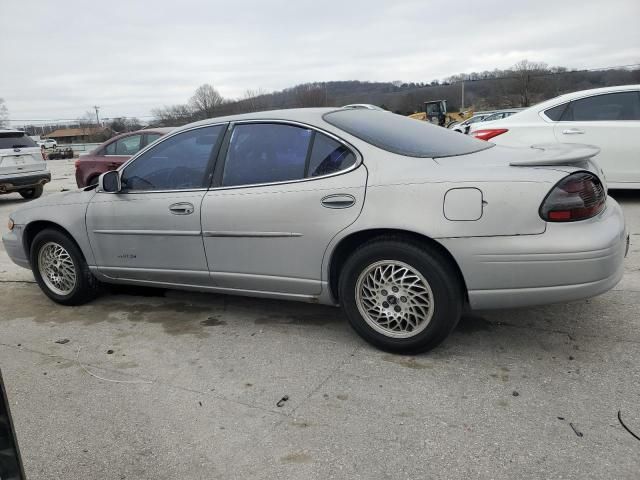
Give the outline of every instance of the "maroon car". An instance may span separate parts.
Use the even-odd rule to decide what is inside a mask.
[[[94,150],[87,154],[77,159],[75,163],[76,171],[76,180],[78,187],[82,188],[91,185],[96,184],[100,175],[110,170],[116,169],[133,155],[154,141],[170,132],[173,128],[168,127],[164,128],[153,128],[122,134],[112,138],[102,144]]]

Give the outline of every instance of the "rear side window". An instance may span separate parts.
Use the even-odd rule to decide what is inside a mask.
[[[28,136],[22,132],[0,132],[0,149],[26,148],[33,147],[37,147],[37,144]]]
[[[323,117],[326,122],[364,141],[384,150],[397,154],[414,157],[425,158],[436,158],[469,154],[494,147],[492,143],[484,141],[422,121],[386,112],[360,109],[340,110],[327,113]]]
[[[222,186],[234,186],[289,181],[304,178],[306,163],[313,131],[309,129],[283,124],[245,124],[235,126],[227,153],[223,173]]]
[[[562,116],[561,121],[615,121],[640,120],[640,97],[638,92],[621,92],[594,96],[572,101]]]
[[[320,133],[315,133],[312,150],[309,162],[308,173],[308,177],[313,177],[331,174],[348,168],[354,165],[356,161],[356,157],[347,147],[333,139],[326,136]]]
[[[148,133],[147,136],[146,144],[148,145],[154,142],[163,135],[156,133]]]
[[[550,120],[555,121],[560,121],[561,118],[564,112],[567,108],[568,107],[568,103],[564,103],[566,104],[559,105],[551,108],[544,111],[544,113]]]

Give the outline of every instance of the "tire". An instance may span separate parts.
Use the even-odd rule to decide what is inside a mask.
[[[38,185],[34,187],[29,189],[19,191],[19,193],[23,198],[28,199],[34,199],[38,198],[42,195],[43,191],[43,185]]]
[[[82,253],[74,241],[65,234],[55,229],[45,229],[36,235],[32,243],[30,251],[30,261],[35,278],[42,291],[51,299],[57,303],[65,305],[81,305],[95,298],[99,292],[99,283],[90,271]],[[47,268],[47,252],[58,261],[61,259],[67,269],[49,265],[49,272],[41,270]],[[64,272],[58,276],[58,272]]]
[[[436,250],[401,237],[382,237],[363,244],[347,259],[342,269],[339,280],[339,294],[342,306],[352,327],[366,341],[383,350],[395,353],[412,354],[428,351],[442,342],[456,326],[461,316],[464,298],[464,288],[453,265]],[[396,277],[392,282],[388,277],[395,270]],[[402,283],[396,276],[407,274]],[[386,314],[393,316],[391,322]],[[399,291],[390,291],[390,287]],[[379,313],[384,309],[385,315]]]

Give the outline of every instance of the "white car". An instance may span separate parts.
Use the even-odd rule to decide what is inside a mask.
[[[530,146],[538,144],[561,143],[578,143],[595,145],[601,150],[596,160],[603,170],[610,188],[621,188],[640,189],[640,85],[628,85],[579,91],[557,97],[538,104],[508,118],[485,124],[472,125],[470,134],[477,138],[508,146]]]
[[[51,176],[43,157],[40,147],[23,131],[7,129],[0,129],[0,194],[18,192],[24,199],[32,199],[42,196],[44,184],[51,180]]]
[[[40,146],[44,146],[46,150],[47,149],[52,148],[56,148],[57,146],[57,142],[53,139],[45,139],[43,140],[35,142]]]
[[[489,112],[480,112],[475,114],[467,120],[455,124],[451,124],[448,128],[454,131],[461,133],[468,133],[469,129],[474,123],[478,123],[483,121],[494,113],[493,111]]]

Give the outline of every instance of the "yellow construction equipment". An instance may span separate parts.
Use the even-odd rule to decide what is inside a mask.
[[[473,115],[473,110],[466,110],[462,112],[447,112],[446,100],[437,100],[424,102],[424,111],[415,113],[408,117],[418,120],[427,121],[434,124],[442,126],[447,126],[451,123],[456,122],[461,122],[469,118]]]

